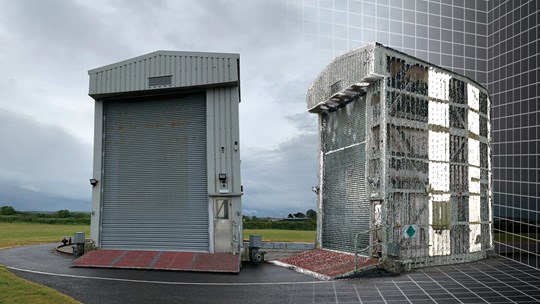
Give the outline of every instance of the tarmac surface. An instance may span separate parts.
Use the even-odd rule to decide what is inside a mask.
[[[45,244],[0,250],[0,263],[20,277],[54,288],[84,303],[308,303],[512,303],[540,303],[540,270],[500,257],[466,264],[427,268],[410,272],[396,277],[360,278],[351,280],[321,281],[285,268],[267,264],[255,266],[245,265],[239,274],[225,274],[143,270],[71,268],[74,258],[55,252],[55,244]]]

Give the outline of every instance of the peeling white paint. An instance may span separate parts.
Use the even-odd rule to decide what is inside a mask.
[[[477,135],[481,134],[480,133],[480,123],[479,114],[473,111],[469,110],[468,113],[468,125],[469,131]]]
[[[469,83],[468,85],[467,83],[467,92],[468,106],[473,109],[477,111],[479,110],[479,89],[473,85]]]
[[[438,102],[434,101],[430,101],[428,105],[428,123],[438,125],[444,127],[449,127],[449,104],[447,103]]]
[[[449,191],[449,169],[450,167],[448,163],[441,163],[429,162],[429,179],[431,187],[436,191]]]
[[[470,224],[469,229],[470,227],[470,236],[469,240],[470,248],[470,252],[477,252],[481,251],[481,243],[480,239],[481,235],[481,225],[479,224]]]
[[[476,193],[476,194],[480,193],[480,170],[479,168],[470,166],[469,169],[469,192],[472,193]]]
[[[468,157],[468,161],[470,165],[476,166],[480,166],[480,142],[477,140],[469,137],[468,142],[468,150],[469,152]]]
[[[449,162],[449,134],[445,132],[438,132],[429,130],[429,154],[428,156],[430,161]]]
[[[469,222],[474,223],[478,223],[481,221],[480,196],[476,195],[471,195],[469,198]]]
[[[449,74],[436,71],[432,66],[429,70],[428,95],[430,97],[442,100],[449,100],[449,80],[451,77]]]
[[[450,242],[450,230],[444,230],[436,231],[430,227],[429,230],[430,234],[429,243],[429,256],[437,256],[448,255],[451,253]]]

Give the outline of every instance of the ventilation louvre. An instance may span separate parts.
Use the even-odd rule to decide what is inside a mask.
[[[148,77],[148,86],[152,87],[153,86],[159,86],[172,85],[172,75],[167,75],[169,76]]]

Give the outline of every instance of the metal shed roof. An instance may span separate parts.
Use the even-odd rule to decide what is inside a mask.
[[[239,85],[239,54],[231,53],[216,53],[169,51],[161,50],[120,62],[89,70],[90,82],[89,95],[95,99],[133,92],[138,92],[158,90],[168,90],[181,88],[202,87],[214,87]]]

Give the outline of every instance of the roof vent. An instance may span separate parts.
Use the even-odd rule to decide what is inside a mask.
[[[169,76],[148,77],[148,86],[152,87],[153,86],[161,86],[172,85],[172,75],[167,75]]]
[[[338,81],[331,85],[330,88],[330,94],[334,94],[338,92],[342,89],[342,82],[343,81],[339,80]]]

